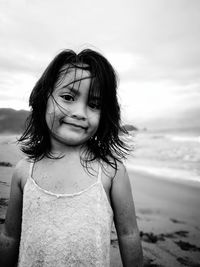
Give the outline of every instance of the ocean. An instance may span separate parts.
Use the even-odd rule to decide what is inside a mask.
[[[127,139],[130,144],[134,147],[134,149],[131,155],[125,163],[129,169],[130,169],[147,173],[159,178],[165,178],[174,180],[185,181],[191,181],[199,183],[200,181],[200,128],[192,128],[188,129],[174,129],[158,131],[144,131],[132,132]]]
[[[186,181],[191,181],[200,184],[200,128],[188,129],[174,129],[162,131],[139,131],[130,133],[129,137],[126,139],[134,148],[132,153],[125,162],[128,169],[149,174],[161,179],[165,178],[173,180]],[[8,162],[15,165],[22,156],[16,144],[16,136],[0,135],[0,161]],[[0,167],[4,169],[6,167]]]

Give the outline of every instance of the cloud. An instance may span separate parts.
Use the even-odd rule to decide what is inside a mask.
[[[27,105],[27,96],[37,79],[55,55],[64,48],[72,48],[78,51],[88,46],[101,52],[109,59],[120,75],[120,84],[119,93],[124,106],[124,112],[130,117],[134,112],[142,116],[153,116],[158,115],[170,108],[175,111],[198,102],[200,83],[200,30],[200,2],[195,0],[191,2],[184,0],[167,1],[163,0],[136,0],[118,1],[110,0],[94,1],[90,0],[80,1],[61,1],[18,0],[14,1],[1,1],[0,32],[1,37],[0,52],[0,92],[2,99],[0,106],[6,105],[6,96],[7,103],[14,106]]]
[[[3,72],[8,73],[29,73],[33,75],[34,76],[38,73],[41,68],[41,64],[42,66],[46,60],[47,61],[46,59],[42,59],[40,56],[38,59],[38,55],[33,55],[21,53],[15,53],[18,51],[13,51],[8,55],[2,52],[0,55],[0,63],[1,61],[0,69],[3,74]]]
[[[138,70],[138,69],[140,66],[143,59],[142,59],[140,55],[126,52],[110,52],[106,54],[106,56],[116,70],[119,72],[120,76],[124,76],[123,77],[130,72]]]
[[[0,107],[9,107],[17,109],[29,109],[28,105],[28,101],[29,95],[37,79],[28,73],[12,73],[12,79],[10,79],[10,75],[6,73],[5,73],[3,74],[4,78],[2,79],[2,76],[0,76],[0,80],[4,80],[3,81],[3,85],[0,81]]]
[[[128,121],[139,119],[143,120],[152,119],[158,117],[172,117],[176,114],[182,113],[186,110],[195,109],[199,108],[200,104],[200,90],[197,84],[189,85],[191,86],[185,85],[185,86],[174,83],[168,81],[162,80],[155,81],[145,81],[141,82],[135,81],[130,81],[122,83],[119,88],[119,98],[123,113],[123,120]]]

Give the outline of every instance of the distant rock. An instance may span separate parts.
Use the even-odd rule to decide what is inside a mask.
[[[24,110],[20,110],[18,111],[13,109],[7,108],[0,108],[0,134],[5,134],[10,133],[15,134],[22,133],[25,127],[25,121],[29,114],[29,111]]]
[[[12,164],[9,162],[0,162],[0,166],[7,167],[12,167]]]
[[[127,124],[123,125],[123,127],[124,128],[128,131],[139,131],[137,130],[139,129],[134,126],[130,124]]]

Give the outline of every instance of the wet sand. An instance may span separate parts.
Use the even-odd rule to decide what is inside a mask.
[[[159,177],[155,177],[142,173],[133,172],[129,171],[129,175],[136,209],[137,219],[141,237],[144,257],[144,266],[154,266],[177,267],[182,266],[195,267],[200,266],[200,185],[193,183],[179,183]],[[120,259],[116,260],[118,256],[116,252],[117,248],[112,249],[112,253],[115,249],[114,257],[112,257],[113,263],[111,266],[123,266],[119,264]]]

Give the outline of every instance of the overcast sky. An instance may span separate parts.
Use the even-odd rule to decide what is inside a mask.
[[[119,91],[119,98],[122,106],[123,116],[125,120],[148,118],[169,114],[169,116],[175,113],[200,106],[200,0],[86,0],[82,1],[50,0],[0,0],[0,108],[7,107],[18,109],[28,109],[28,97],[35,83],[54,56],[64,48],[71,48],[77,51],[87,47],[98,50],[108,58],[119,74],[120,80]]]

